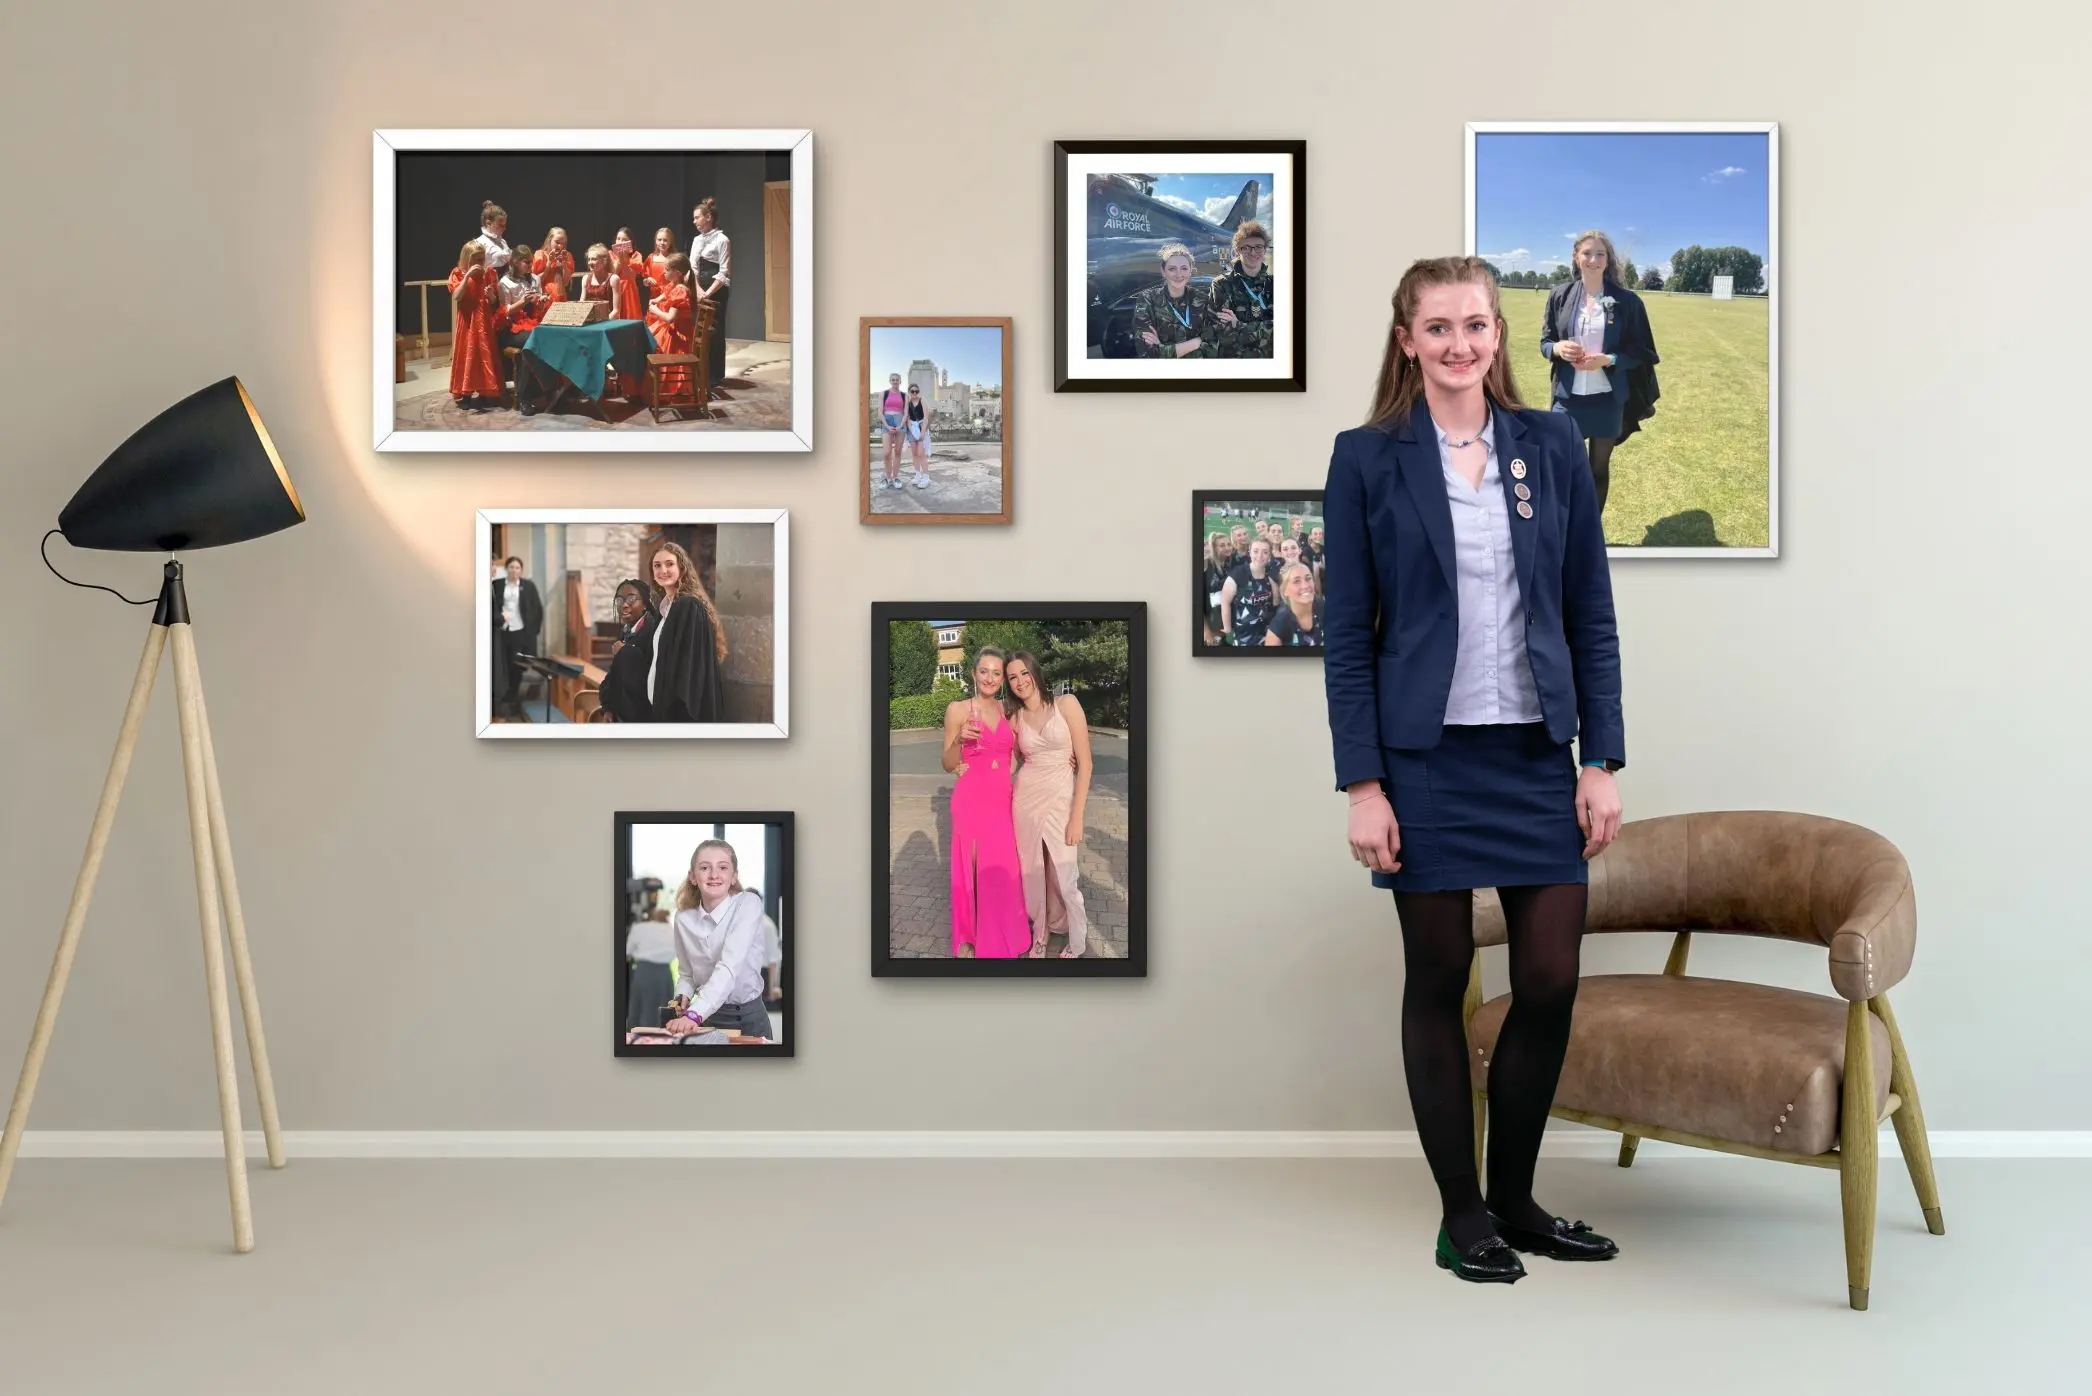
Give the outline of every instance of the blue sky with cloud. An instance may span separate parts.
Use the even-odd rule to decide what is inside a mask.
[[[1745,247],[1769,261],[1768,136],[1764,133],[1481,132],[1475,136],[1476,251],[1505,271],[1544,270],[1568,261],[1574,234],[1595,227],[1608,233],[1624,257],[1668,273],[1671,255],[1688,245]]]
[[[1154,193],[1159,200],[1190,210],[1217,224],[1228,214],[1246,182],[1253,178],[1259,182],[1259,199],[1256,217],[1270,225],[1274,173],[1268,171],[1236,173],[1155,174]]]
[[[982,387],[1001,387],[1002,368],[1001,331],[999,327],[949,326],[872,326],[870,331],[869,378],[867,390],[885,388],[889,373],[906,375],[910,363],[917,358],[929,359],[941,369],[949,370],[950,380]]]

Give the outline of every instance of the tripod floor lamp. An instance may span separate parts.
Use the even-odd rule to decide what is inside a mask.
[[[142,721],[164,652],[171,649],[214,1053],[236,1251],[251,1251],[253,1236],[221,926],[230,946],[270,1165],[281,1168],[286,1161],[180,561],[169,558],[135,677],[0,1145],[0,1201],[4,1199]],[[77,548],[175,553],[242,542],[303,521],[303,507],[255,407],[237,378],[228,377],[179,401],[130,436],[85,482],[60,514],[58,532]]]

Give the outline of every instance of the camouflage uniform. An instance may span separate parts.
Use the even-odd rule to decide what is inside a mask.
[[[1217,356],[1235,358],[1269,358],[1273,356],[1273,280],[1268,259],[1257,276],[1248,275],[1238,258],[1210,284],[1210,308],[1219,338]],[[1221,309],[1233,310],[1238,323],[1231,328],[1217,318]]]
[[[1135,297],[1132,326],[1136,356],[1143,358],[1175,358],[1170,346],[1195,338],[1201,340],[1201,347],[1182,358],[1209,358],[1217,355],[1216,332],[1222,326],[1211,320],[1209,304],[1196,288],[1188,286],[1182,299],[1171,302],[1166,284],[1159,283]],[[1153,331],[1161,343],[1151,347],[1139,337],[1145,331]],[[1189,316],[1189,327],[1179,318],[1180,314]]]

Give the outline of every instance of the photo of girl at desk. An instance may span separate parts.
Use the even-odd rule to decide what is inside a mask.
[[[677,896],[673,924],[677,969],[673,1010],[663,1029],[677,1039],[721,1029],[747,1037],[772,1039],[771,1023],[765,999],[767,947],[761,898],[741,886],[738,858],[731,843],[713,838],[698,845]]]

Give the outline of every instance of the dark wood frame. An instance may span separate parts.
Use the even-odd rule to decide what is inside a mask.
[[[1191,651],[1194,658],[1263,659],[1321,659],[1324,647],[1210,646],[1203,643],[1201,621],[1205,606],[1203,558],[1205,507],[1210,503],[1311,503],[1320,508],[1324,502],[1324,490],[1197,490],[1192,495],[1192,572]]]
[[[707,1056],[756,1057],[795,1057],[802,1016],[795,990],[796,958],[793,931],[795,918],[795,814],[789,811],[620,811],[614,816],[613,883],[613,1055],[634,1058],[677,1058]],[[782,959],[779,978],[783,1002],[791,1015],[784,1042],[747,1046],[716,1045],[698,1046],[628,1044],[625,1040],[629,987],[625,950],[627,928],[627,884],[631,876],[631,831],[640,824],[759,824],[778,827],[780,852],[775,868],[765,869],[765,892],[775,892],[779,912],[777,919]]]
[[[870,685],[871,729],[871,961],[873,977],[1058,979],[1099,977],[1145,978],[1148,970],[1147,917],[1147,610],[1145,602],[873,602],[871,608]],[[1128,629],[1129,724],[1128,728],[1127,955],[1125,959],[917,959],[892,957],[890,923],[891,898],[889,698],[889,626],[893,621],[948,619],[964,620],[1126,621]]]
[[[1307,163],[1305,140],[1247,140],[1083,140],[1055,141],[1053,165],[1054,251],[1053,261],[1054,392],[1206,392],[1305,391],[1307,382],[1306,341]],[[1068,375],[1070,327],[1067,323],[1067,272],[1071,214],[1067,196],[1068,156],[1122,152],[1145,154],[1229,154],[1282,156],[1292,161],[1292,219],[1285,233],[1290,239],[1290,287],[1293,353],[1292,376],[1255,379],[1232,378],[1140,379],[1075,378]]]
[[[1013,317],[918,316],[914,317],[860,317],[858,378],[861,393],[869,393],[869,345],[873,328],[996,327],[1002,334],[1002,451],[1001,512],[997,514],[875,514],[871,506],[869,481],[871,444],[869,419],[860,423],[860,523],[876,525],[1009,525],[1012,521],[1012,466],[1013,432],[1011,406],[1014,378]]]

